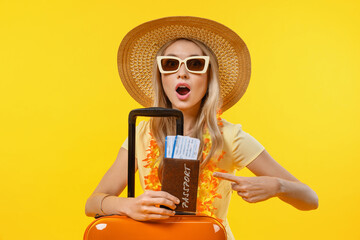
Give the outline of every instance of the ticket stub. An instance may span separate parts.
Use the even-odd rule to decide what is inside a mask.
[[[196,160],[198,155],[200,144],[200,140],[198,139],[185,136],[178,135],[176,136],[167,136],[165,139],[165,158],[172,158],[183,159]]]
[[[173,147],[174,147],[175,136],[166,136],[165,141],[165,158],[171,158],[172,156]]]

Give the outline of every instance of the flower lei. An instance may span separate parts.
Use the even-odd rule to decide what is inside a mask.
[[[197,201],[197,213],[201,213],[216,218],[222,222],[222,220],[217,218],[213,212],[217,209],[213,205],[214,200],[217,198],[221,199],[222,198],[221,194],[217,193],[217,189],[219,184],[221,180],[213,176],[213,172],[226,172],[226,171],[217,167],[217,163],[223,159],[225,153],[223,150],[220,155],[216,158],[211,158],[204,168],[202,168],[200,172],[199,179]],[[157,160],[160,152],[157,144],[151,133],[150,134],[151,137],[149,146],[146,151],[148,152],[147,157],[143,160],[145,168],[150,168],[150,173],[144,177],[145,189],[148,190],[161,191],[161,184],[158,175],[158,170],[159,162],[155,160]],[[204,146],[202,153],[203,160],[206,158],[210,151],[212,144],[211,137],[207,129],[203,136]],[[218,125],[223,126],[222,120],[220,116],[221,112],[220,110],[217,114]]]

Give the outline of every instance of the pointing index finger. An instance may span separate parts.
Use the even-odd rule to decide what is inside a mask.
[[[232,174],[219,172],[214,172],[213,175],[215,177],[221,178],[232,182],[238,182],[238,177]]]

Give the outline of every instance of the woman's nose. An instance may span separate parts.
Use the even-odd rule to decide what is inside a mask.
[[[187,70],[185,66],[185,63],[181,63],[180,67],[177,73],[178,74],[178,78],[186,78],[184,79],[188,78],[188,76],[189,72]]]

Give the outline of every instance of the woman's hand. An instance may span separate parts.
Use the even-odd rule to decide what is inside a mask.
[[[226,173],[214,172],[213,176],[227,180],[232,182],[231,186],[234,191],[246,201],[250,203],[254,203],[266,200],[279,194],[281,190],[281,185],[278,178],[274,177],[267,176],[251,177],[241,177]]]
[[[173,210],[176,208],[176,204],[180,203],[179,199],[168,193],[163,191],[149,191],[145,191],[140,197],[133,198],[127,198],[128,203],[127,206],[126,215],[135,220],[140,221],[145,221],[153,219],[165,219],[170,217],[168,216],[173,216],[176,212],[163,208],[158,207],[162,205],[166,206]]]

